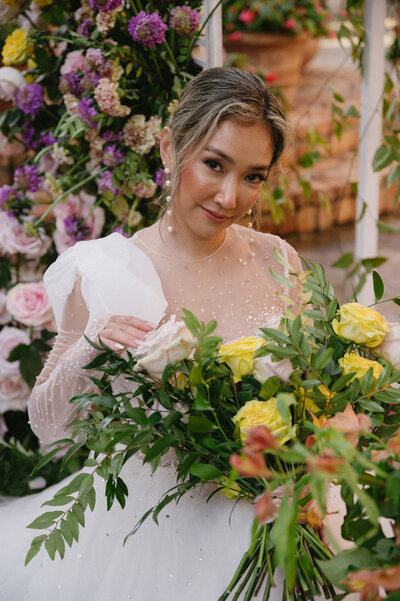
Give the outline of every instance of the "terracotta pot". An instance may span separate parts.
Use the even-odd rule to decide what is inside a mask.
[[[238,53],[248,55],[251,64],[255,67],[261,67],[268,72],[273,72],[277,77],[276,84],[283,89],[286,101],[289,106],[293,104],[295,91],[300,80],[302,67],[305,59],[304,52],[311,37],[306,31],[293,37],[284,34],[241,32],[241,37],[234,41],[229,40],[229,36],[224,35],[224,47],[227,53]]]

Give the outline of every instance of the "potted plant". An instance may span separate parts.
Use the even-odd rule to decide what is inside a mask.
[[[282,87],[288,104],[292,103],[295,90],[300,78],[302,68],[312,57],[318,48],[318,36],[335,36],[334,32],[328,28],[332,15],[321,3],[315,0],[225,0],[223,7],[224,31],[224,46],[227,53],[239,53],[248,55],[253,65],[274,72],[277,77],[276,83]]]

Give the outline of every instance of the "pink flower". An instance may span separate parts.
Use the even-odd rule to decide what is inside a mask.
[[[268,449],[276,449],[281,446],[278,440],[272,433],[268,427],[264,425],[257,425],[246,432],[245,437],[245,452],[251,452],[255,453],[267,450]]]
[[[25,325],[32,326],[41,326],[49,322],[53,319],[53,314],[49,299],[43,283],[19,283],[9,290],[7,294],[6,301],[7,310],[17,321]]]
[[[75,50],[67,54],[66,58],[60,70],[60,76],[70,72],[75,72],[79,69],[83,71],[86,63],[85,57],[83,55],[83,51],[79,50]]]
[[[237,41],[242,37],[242,33],[239,31],[235,31],[231,33],[230,33],[228,37],[229,41],[233,42]]]
[[[60,203],[55,207],[54,212],[56,219],[56,230],[53,236],[57,251],[59,253],[74,245],[76,241],[96,239],[100,236],[104,223],[104,210],[100,207],[94,207],[96,198],[82,191],[77,195],[69,195],[65,201]]]
[[[283,27],[288,30],[294,30],[296,27],[296,22],[292,19],[288,19],[283,23]]]
[[[154,129],[154,125],[146,121],[145,116],[141,114],[137,114],[132,117],[129,120],[125,125],[123,129],[124,141],[126,145],[139,154],[146,154],[155,144]]]
[[[268,83],[272,83],[276,81],[277,79],[277,75],[275,73],[271,72],[265,77],[265,79]]]
[[[273,521],[277,516],[279,512],[280,501],[272,496],[269,492],[270,491],[266,491],[254,504],[254,511],[257,519],[260,524],[269,523]]]
[[[11,317],[8,313],[6,309],[6,295],[4,291],[0,289],[0,325],[4,325],[5,324],[11,320]],[[1,348],[0,351],[1,353]]]
[[[19,374],[14,375],[2,374],[0,372],[0,413],[3,413],[9,410],[25,410],[31,392],[28,386]]]
[[[38,258],[44,255],[51,245],[51,239],[44,235],[39,238],[32,237],[27,235],[24,230],[24,226],[14,217],[0,210],[0,252],[12,255],[19,253],[23,254],[29,258]]]
[[[254,453],[248,453],[240,455],[234,454],[231,455],[229,461],[230,465],[243,477],[247,477],[268,478],[273,474],[266,465],[264,455],[260,452],[256,452]]]
[[[256,16],[254,12],[253,12],[249,9],[245,8],[239,15],[239,20],[246,24],[253,22]]]
[[[0,333],[0,374],[5,375],[14,375],[19,373],[19,362],[17,361],[10,362],[7,360],[10,353],[18,344],[30,344],[30,339],[28,333],[24,330],[13,327],[4,327]]]
[[[371,428],[371,419],[366,415],[361,413],[356,415],[349,402],[344,411],[336,413],[336,414],[325,422],[324,427],[331,427],[345,434],[346,437],[353,446],[356,447],[359,439],[359,435],[367,431]]]
[[[131,192],[136,196],[140,198],[144,198],[148,199],[153,197],[157,188],[157,184],[153,180],[149,179],[145,182],[139,182],[130,186]]]
[[[12,67],[5,66],[0,68],[0,99],[6,102],[10,101],[14,102],[17,91],[22,87],[26,85],[25,79],[19,70]]]
[[[115,117],[125,117],[132,111],[129,107],[121,104],[121,101],[117,90],[118,84],[113,82],[106,78],[101,78],[95,89],[94,94],[95,99],[98,104],[101,111]]]

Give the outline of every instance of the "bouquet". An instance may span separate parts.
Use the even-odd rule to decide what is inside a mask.
[[[65,545],[79,539],[79,524],[84,526],[84,511],[95,506],[94,476],[97,472],[106,482],[105,492],[109,508],[116,499],[123,508],[128,490],[120,474],[124,463],[139,450],[155,472],[163,456],[172,449],[176,454],[177,484],[133,526],[128,539],[150,515],[157,522],[158,515],[168,504],[205,483],[214,484],[211,495],[222,494],[234,500],[244,499],[253,504],[255,516],[251,544],[219,600],[236,599],[244,592],[246,601],[262,591],[262,599],[268,599],[277,566],[285,573],[284,599],[313,599],[322,593],[328,598],[335,594],[334,586],[348,592],[361,592],[361,599],[381,599],[382,590],[394,601],[400,586],[400,495],[398,463],[400,456],[400,357],[399,348],[400,324],[389,324],[379,312],[355,302],[339,305],[321,267],[316,265],[299,275],[303,286],[299,304],[288,307],[278,329],[262,328],[259,337],[251,336],[225,345],[213,334],[216,322],[203,323],[185,309],[183,322],[172,319],[149,336],[136,355],[119,356],[102,344],[91,342],[100,354],[86,367],[105,374],[101,379],[92,377],[100,392],[78,396],[70,400],[88,411],[88,418],[70,424],[71,438],[57,443],[68,448],[64,462],[85,443],[93,451],[86,463],[89,471],[81,473],[44,505],[52,507],[28,526],[48,530],[34,539],[25,562],[29,562],[44,545],[51,558],[64,555]],[[328,483],[339,486],[346,510],[341,531],[343,538],[353,543],[351,550],[340,550],[326,522]],[[136,391],[112,394],[112,380],[121,375],[136,385]],[[383,285],[377,273],[374,277],[377,302],[383,296]],[[54,448],[37,466],[44,465],[59,448]],[[283,278],[288,287],[295,285],[289,279]],[[276,252],[279,262],[286,261]]]

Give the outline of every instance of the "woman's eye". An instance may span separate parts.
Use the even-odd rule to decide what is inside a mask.
[[[208,159],[204,160],[204,164],[205,164],[210,168],[215,171],[219,171],[223,168],[221,168],[221,164],[216,160],[211,159]]]
[[[258,174],[250,174],[245,178],[252,183],[260,183],[265,181],[267,179],[262,176]]]

